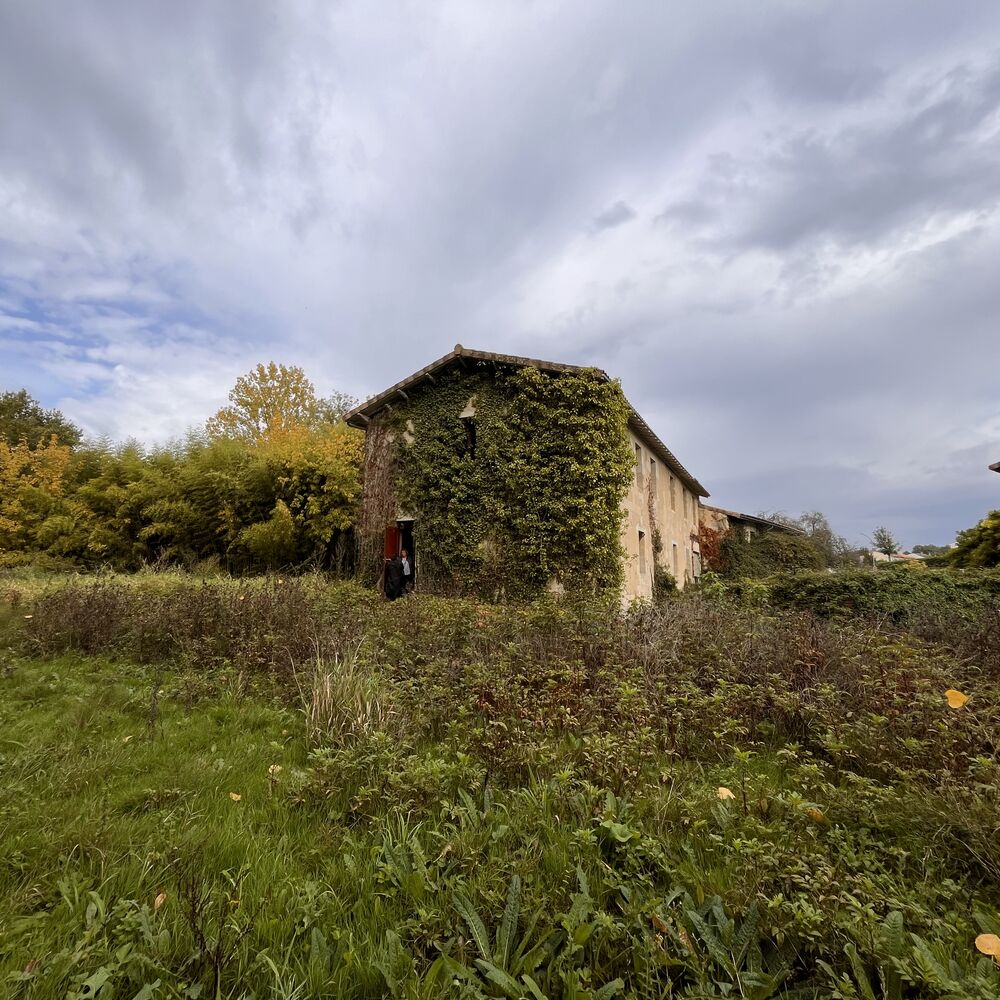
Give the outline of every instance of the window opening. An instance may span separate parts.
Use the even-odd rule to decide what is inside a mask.
[[[465,440],[462,452],[463,456],[467,455],[472,459],[476,459],[476,448],[477,442],[476,423],[474,417],[469,416],[460,418],[465,431]]]

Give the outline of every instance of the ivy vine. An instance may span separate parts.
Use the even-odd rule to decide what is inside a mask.
[[[632,478],[634,461],[628,437],[629,408],[619,385],[595,371],[554,374],[529,367],[507,370],[469,361],[467,369],[448,372],[409,394],[409,400],[380,418],[390,428],[395,453],[386,459],[383,479],[390,480],[400,509],[417,519],[416,538],[423,585],[441,591],[469,591],[507,597],[531,596],[554,581],[569,591],[620,589],[624,573],[620,536],[624,515],[622,503]],[[461,413],[475,413],[464,422]]]

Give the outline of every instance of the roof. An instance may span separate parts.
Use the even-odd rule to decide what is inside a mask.
[[[576,373],[595,370],[603,379],[610,381],[610,377],[603,370],[529,358],[468,349],[459,344],[452,351],[349,411],[345,416],[346,422],[353,427],[364,428],[376,414],[397,397],[407,400],[407,390],[415,388],[425,382],[433,382],[435,374],[457,364],[464,364],[465,359],[515,367],[531,367],[554,373]],[[707,497],[709,493],[685,468],[654,432],[638,412],[629,404],[630,411],[629,424],[631,430],[698,496]]]
[[[710,505],[703,504],[704,509],[725,515],[728,519],[745,521],[763,527],[783,530],[793,534],[806,535],[805,531],[801,528],[771,519],[739,512]]]

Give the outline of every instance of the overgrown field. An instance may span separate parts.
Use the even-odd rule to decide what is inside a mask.
[[[997,998],[1000,966],[990,955],[1000,933],[1000,614],[994,576],[969,578],[951,594],[915,592],[891,614],[875,603],[833,601],[820,578],[708,593],[625,614],[600,603],[502,607],[417,596],[387,606],[357,587],[301,578],[202,582],[179,576],[0,580],[0,995],[19,998],[344,997],[862,997]]]

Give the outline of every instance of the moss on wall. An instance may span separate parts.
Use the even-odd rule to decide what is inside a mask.
[[[414,392],[385,419],[391,430],[394,452],[382,460],[392,487],[400,510],[416,518],[415,545],[420,556],[421,586],[440,591],[473,591],[488,596],[520,597],[536,593],[554,580],[568,590],[618,589],[622,584],[622,503],[634,470],[627,432],[629,408],[617,382],[609,382],[594,370],[554,375],[532,368],[494,371],[491,366],[471,362],[466,369],[448,372]],[[474,450],[468,426],[459,416],[471,402],[474,409]],[[379,475],[369,468],[369,479]]]

